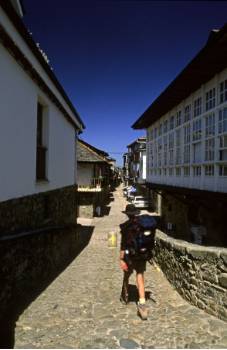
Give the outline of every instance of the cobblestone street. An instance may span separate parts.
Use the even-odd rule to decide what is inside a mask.
[[[149,305],[150,315],[146,322],[137,317],[135,291],[135,275],[132,276],[130,281],[131,301],[127,306],[122,305],[119,300],[122,280],[122,273],[119,268],[119,248],[108,248],[107,235],[111,230],[119,231],[119,225],[126,220],[126,216],[122,212],[125,208],[126,201],[122,194],[121,186],[114,192],[109,215],[91,220],[81,220],[81,225],[95,226],[89,243],[76,258],[21,315],[17,322],[15,332],[15,348],[227,348],[227,327],[226,323],[192,306],[182,299],[175,290],[171,287],[158,267],[148,265],[146,275],[146,291],[150,293]],[[118,235],[118,247],[120,240]]]

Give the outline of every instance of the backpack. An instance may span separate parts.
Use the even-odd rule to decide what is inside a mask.
[[[137,260],[143,260],[148,261],[152,259],[153,255],[152,251],[154,247],[155,229],[157,225],[156,220],[152,217],[148,215],[142,215],[138,217],[139,221],[138,222],[140,229],[134,236],[131,241],[130,244],[129,248],[126,253],[132,261]]]

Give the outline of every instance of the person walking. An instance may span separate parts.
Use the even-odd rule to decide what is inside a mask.
[[[122,303],[127,304],[129,300],[128,287],[129,283],[129,279],[134,270],[136,271],[136,280],[139,297],[139,300],[137,304],[137,311],[142,320],[146,320],[148,316],[148,309],[146,303],[145,296],[144,273],[146,270],[146,260],[139,260],[130,259],[130,248],[132,247],[132,243],[136,236],[139,232],[140,228],[138,216],[141,211],[132,204],[127,204],[126,208],[124,213],[128,216],[128,220],[124,223],[120,225],[121,233],[120,256],[120,267],[123,271],[123,282],[120,300]]]

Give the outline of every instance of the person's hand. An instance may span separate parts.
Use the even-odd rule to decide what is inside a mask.
[[[120,268],[124,271],[128,271],[128,266],[124,260],[120,260]]]

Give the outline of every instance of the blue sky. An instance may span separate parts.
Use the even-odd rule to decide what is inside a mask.
[[[62,1],[46,0],[23,0],[26,12],[24,19],[25,24],[32,33],[34,39],[46,53],[57,77],[75,106],[86,126],[81,138],[94,146],[106,151],[121,164],[122,160],[122,154],[127,150],[126,146],[140,136],[144,135],[145,131],[134,131],[131,126],[152,102],[166,87],[205,44],[210,31],[215,28],[221,28],[227,21],[227,1],[88,1],[66,0]]]

